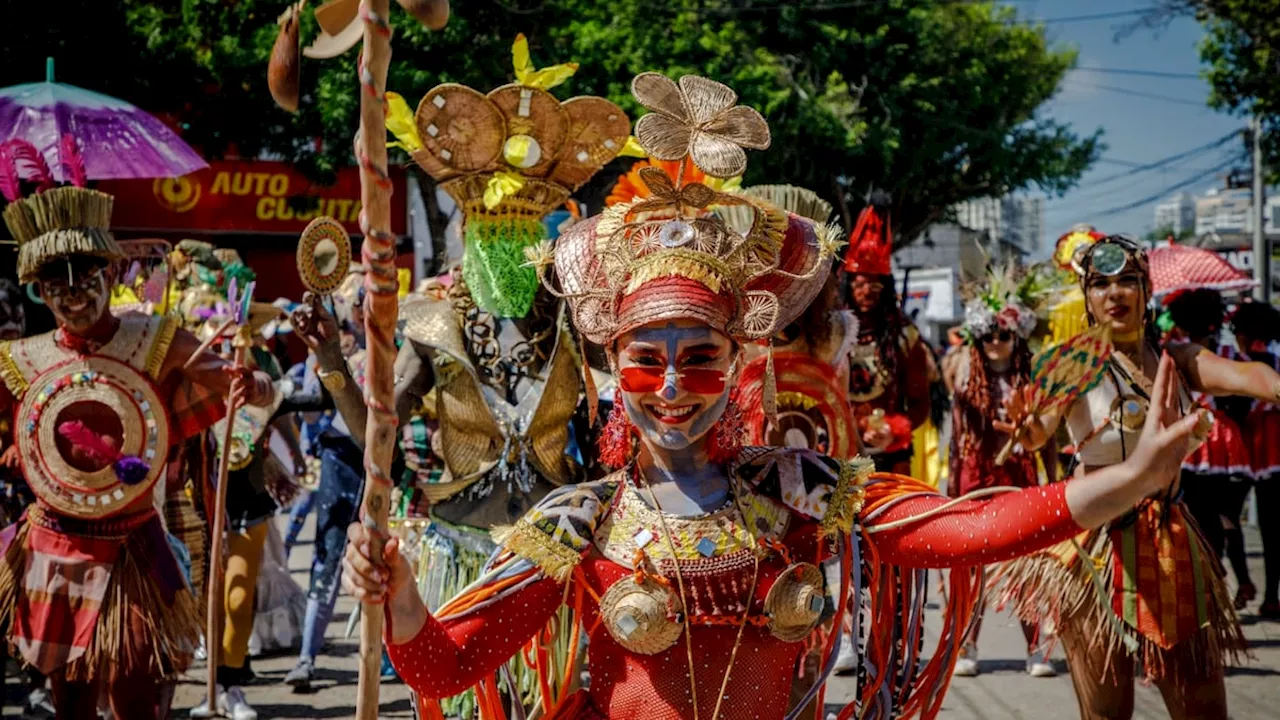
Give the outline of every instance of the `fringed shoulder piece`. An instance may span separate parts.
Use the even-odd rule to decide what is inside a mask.
[[[0,378],[14,397],[20,401],[24,395],[29,385],[27,380],[11,355],[12,347],[12,341],[0,342]]]
[[[611,508],[622,477],[621,471],[598,481],[566,486],[554,490],[512,526],[494,528],[493,538],[505,550],[534,564],[548,576],[566,583],[575,568],[590,549],[595,530]]]
[[[756,492],[775,501],[802,517],[819,523],[825,536],[849,535],[864,502],[863,482],[875,470],[872,462],[862,458],[840,461],[807,449],[752,447],[742,450],[734,471],[739,477],[750,484]]]

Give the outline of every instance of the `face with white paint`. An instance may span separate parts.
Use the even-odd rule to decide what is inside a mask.
[[[74,334],[82,334],[93,328],[106,312],[110,298],[110,291],[115,281],[115,268],[100,258],[83,255],[76,255],[66,259],[54,260],[44,265],[38,273],[37,286],[40,295],[54,316],[59,326]]]
[[[653,323],[628,332],[619,337],[614,348],[614,362],[619,372],[624,408],[630,420],[641,432],[642,441],[652,452],[693,450],[705,440],[708,432],[722,415],[728,403],[730,389],[735,381],[736,349],[732,340],[719,331],[694,321],[677,320]]]

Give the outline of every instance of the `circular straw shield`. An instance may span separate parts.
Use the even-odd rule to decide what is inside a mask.
[[[134,368],[104,355],[91,355],[58,365],[41,374],[25,394],[18,415],[21,425],[15,435],[27,482],[36,496],[59,513],[72,518],[97,519],[117,514],[150,492],[162,474],[169,445],[169,424],[163,404],[154,384]]]
[[[625,145],[630,134],[631,125],[628,116],[615,104],[600,97],[578,97],[565,101],[561,106],[570,121],[568,136],[550,176],[551,181],[572,189],[578,188],[607,163],[615,158]]]
[[[305,228],[300,238],[296,259],[299,274],[305,286],[314,293],[321,295],[330,295],[340,286],[349,271],[352,252],[350,238],[345,228],[337,221],[329,217],[318,217]]]
[[[444,179],[455,174],[481,171],[493,164],[500,156],[506,136],[505,119],[497,107],[484,94],[465,86],[451,83],[437,86],[424,96],[414,115],[425,152],[415,153],[414,158],[436,179]]]

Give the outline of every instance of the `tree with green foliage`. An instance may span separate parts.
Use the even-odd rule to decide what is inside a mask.
[[[1099,130],[1084,135],[1039,113],[1076,59],[1074,50],[1051,46],[1042,28],[1018,22],[1014,9],[991,2],[891,0],[854,6],[817,0],[673,0],[663,3],[602,3],[589,0],[496,0],[484,3],[456,3],[448,27],[430,33],[405,13],[394,13],[393,61],[387,87],[414,102],[438,82],[460,82],[485,91],[511,79],[510,45],[518,31],[528,35],[536,64],[576,61],[582,68],[557,94],[604,94],[635,115],[640,110],[629,94],[629,79],[640,70],[701,74],[723,81],[768,118],[774,137],[772,149],[753,156],[745,183],[784,182],[810,187],[833,202],[849,225],[874,187],[893,195],[895,241],[905,245],[963,200],[1034,188],[1059,195],[1071,188],[1102,150]],[[83,48],[66,39],[76,59],[59,58],[67,81],[110,92],[180,120],[186,137],[208,156],[277,154],[320,180],[353,161],[350,144],[358,113],[355,49],[331,61],[303,60],[301,108],[294,116],[274,107],[265,84],[266,65],[284,2],[263,0],[118,1],[92,4],[98,20],[81,28]],[[22,45],[39,57],[42,32],[66,34],[33,10]],[[319,32],[309,11],[302,26],[304,45]],[[614,181],[608,170],[586,191],[596,193]],[[4,63],[0,72],[17,82],[14,63]],[[116,28],[108,38],[94,34],[94,26]]]
[[[1135,27],[1160,28],[1176,17],[1193,16],[1204,25],[1206,33],[1198,48],[1204,66],[1203,74],[1212,87],[1208,105],[1244,116],[1257,116],[1262,120],[1264,154],[1269,172],[1269,182],[1280,182],[1280,82],[1280,0],[1159,0],[1150,12],[1143,16]]]

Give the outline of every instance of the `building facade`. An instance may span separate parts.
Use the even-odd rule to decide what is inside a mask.
[[[1153,227],[1157,230],[1169,230],[1175,235],[1179,235],[1185,232],[1195,230],[1197,214],[1196,200],[1190,193],[1182,192],[1174,195],[1157,205],[1155,209]]]
[[[959,225],[987,234],[992,241],[993,249],[1016,248],[1020,255],[1034,255],[1039,252],[1044,241],[1044,197],[1010,196],[998,198],[982,198],[968,201],[955,207],[956,221]],[[1003,255],[993,255],[994,259],[1001,260],[1006,259]]]

